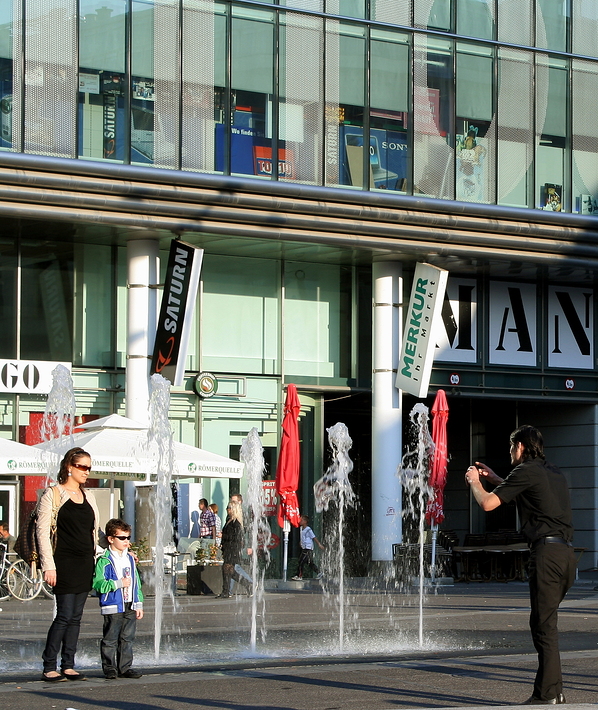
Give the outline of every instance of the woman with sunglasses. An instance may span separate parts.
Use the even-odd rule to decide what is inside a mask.
[[[40,500],[37,523],[37,534],[44,580],[53,588],[56,608],[55,618],[48,632],[46,644],[43,654],[43,680],[48,682],[84,680],[86,676],[74,670],[75,656],[84,604],[92,587],[96,547],[98,540],[99,513],[94,494],[84,488],[91,469],[91,457],[83,449],[76,447],[68,451],[61,462],[58,477],[59,505],[56,517],[56,546],[52,552],[51,532],[54,501],[53,487],[46,488]],[[57,671],[57,660],[61,653],[61,671]]]

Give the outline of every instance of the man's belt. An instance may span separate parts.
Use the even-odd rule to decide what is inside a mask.
[[[538,539],[532,542],[532,546],[540,544],[563,544],[572,547],[572,543],[559,536],[546,536]]]

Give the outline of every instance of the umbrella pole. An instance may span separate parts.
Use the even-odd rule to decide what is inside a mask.
[[[290,522],[285,516],[283,528],[284,536],[283,561],[283,581],[286,582],[287,580],[288,550],[289,537],[290,529]]]
[[[436,573],[436,548],[438,527],[438,523],[433,523],[431,528],[432,532],[432,537],[431,560],[431,581],[434,582]]]

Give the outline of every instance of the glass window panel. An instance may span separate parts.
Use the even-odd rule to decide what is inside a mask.
[[[495,150],[493,115],[493,88],[494,66],[491,48],[471,45],[459,44],[457,48],[456,67],[456,107],[457,119],[455,144],[456,152],[456,199],[461,201],[487,203],[494,201],[494,179],[493,158]]]
[[[537,21],[536,31],[537,35],[536,39],[536,43],[538,47],[561,51],[567,51],[567,38],[570,14],[570,0],[537,0],[537,9],[536,13]]]
[[[595,120],[595,108],[592,102],[587,101],[587,96],[598,96],[598,67],[595,62],[574,60],[572,82],[573,87],[572,100],[573,194],[574,199],[573,206],[574,210],[583,214],[598,215],[598,162],[596,158],[598,151],[598,125]]]
[[[534,140],[533,117],[534,113],[533,96],[533,57],[530,52],[501,48],[499,52],[498,93],[498,203],[511,206],[522,207],[530,206],[529,202]]]
[[[0,338],[0,357],[6,359],[16,358],[16,287],[17,271],[16,234],[5,234],[0,239],[0,326],[2,330],[2,338]],[[8,229],[13,223],[5,224],[4,229]]]
[[[13,2],[0,3],[0,148],[11,148],[13,144],[12,128],[13,112],[13,19],[12,14]]]
[[[365,40],[362,28],[341,25],[341,33],[339,37],[339,106],[341,167],[340,184],[363,188],[364,161],[363,132],[363,117],[365,98]]]
[[[285,266],[284,340],[285,374],[289,376],[330,379],[349,378],[351,374],[351,277],[351,270],[337,265],[312,264],[300,262],[287,262]]]
[[[408,114],[409,50],[405,36],[396,33],[372,31],[371,49],[370,92],[370,161],[371,167],[370,188],[405,192],[409,190],[408,184],[410,169],[408,133]],[[384,37],[385,41],[378,39]]]
[[[288,12],[281,20],[280,48],[279,119],[279,179],[318,184],[322,182],[321,152],[317,149],[322,143],[324,107],[322,54],[323,50],[323,23],[321,19]]]
[[[414,23],[416,27],[435,29],[450,31],[452,26],[452,0],[417,0],[414,4]]]
[[[539,208],[549,211],[564,211],[567,202],[564,182],[567,141],[568,74],[566,60],[562,60],[540,56],[537,61],[536,74],[536,119],[537,123],[536,174],[536,198]]]
[[[112,350],[113,296],[114,291],[113,284],[112,249],[108,246],[88,244],[75,246],[74,253],[76,281],[74,295],[74,356],[73,363],[78,366],[114,367]]]
[[[412,4],[411,0],[371,0],[371,19],[380,22],[385,22],[390,24],[408,26],[411,24],[411,16]]]
[[[338,4],[338,12],[341,16],[359,18],[365,18],[365,0],[337,0]]]
[[[234,8],[232,26],[231,123],[231,173],[253,175],[268,178],[272,177],[271,162],[272,141],[267,131],[273,89],[274,53],[273,13],[243,8],[243,17],[238,16],[241,11]],[[217,134],[217,155],[221,153],[224,137]]]
[[[35,360],[71,361],[73,353],[72,343],[73,321],[73,294],[74,258],[72,245],[65,242],[56,242],[29,238],[22,241],[22,286],[21,293],[22,305],[20,326],[21,330],[20,358]]]
[[[593,0],[573,0],[572,25],[572,50],[574,53],[594,57],[598,56],[598,4]]]
[[[449,199],[453,198],[454,173],[453,110],[453,59],[452,55],[453,43],[416,34],[414,40],[414,96],[413,100],[414,182],[414,193]]]
[[[124,113],[125,45],[126,0],[80,0],[79,83],[79,129],[78,152],[80,157],[102,160],[124,161],[125,133],[126,129]]]
[[[492,39],[494,35],[493,0],[457,0],[456,13],[457,11],[457,30],[458,34],[479,38],[488,39]]]
[[[154,33],[155,11],[153,0],[132,0],[132,36],[131,59],[132,78],[131,95],[131,123],[130,127],[131,163],[152,164],[155,158],[155,132],[157,128],[156,113],[156,88],[154,70]]]
[[[274,261],[206,255],[202,266],[201,339],[202,368],[223,372],[241,372],[265,374],[274,374],[280,371],[278,350],[279,314],[278,300],[279,290],[279,263]]]
[[[182,63],[181,154],[181,168],[185,170],[196,170],[206,172],[213,172],[215,167],[215,141],[216,123],[222,125],[224,112],[222,103],[226,62],[226,45],[220,47],[217,43],[226,39],[221,34],[224,17],[220,13],[215,15],[213,6],[200,0],[187,1],[183,6],[183,31],[181,57]],[[216,74],[220,83],[216,83]]]
[[[534,0],[498,0],[498,18],[497,25],[499,42],[503,42],[528,46],[532,46],[533,8]]]

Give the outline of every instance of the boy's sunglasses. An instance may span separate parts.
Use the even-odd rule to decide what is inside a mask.
[[[78,469],[84,471],[89,472],[93,469],[92,468],[91,466],[81,464],[73,463],[72,466]]]
[[[121,535],[116,535],[111,537],[115,537],[114,538],[122,541],[129,540],[129,541],[131,540],[131,536]]]

